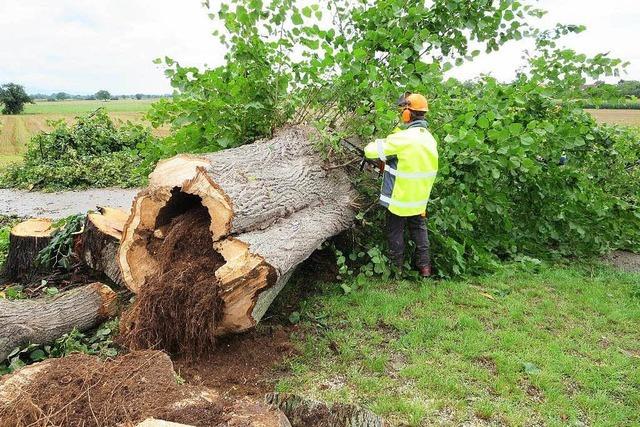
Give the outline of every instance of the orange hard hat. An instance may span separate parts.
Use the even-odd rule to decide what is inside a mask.
[[[405,95],[406,108],[415,111],[427,112],[429,110],[427,98],[420,94],[412,93],[406,96]]]

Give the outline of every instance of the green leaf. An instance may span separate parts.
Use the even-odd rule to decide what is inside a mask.
[[[300,322],[301,318],[300,313],[297,311],[293,311],[288,318],[289,322],[292,324],[296,324]]]
[[[527,362],[523,364],[523,368],[524,372],[530,375],[534,375],[540,373],[541,371],[535,364],[528,362]]]
[[[302,25],[304,22],[302,17],[298,12],[294,12],[292,16],[292,23],[296,25]]]
[[[488,119],[485,116],[481,116],[477,121],[477,126],[483,129],[484,129],[488,128],[490,124]]]
[[[513,123],[509,125],[509,131],[513,136],[517,136],[521,133],[523,129],[523,125],[520,123]]]
[[[45,359],[47,357],[46,356],[45,352],[41,349],[37,349],[32,352],[31,352],[29,356],[30,360],[35,361],[40,361]]]
[[[44,290],[45,294],[49,296],[54,296],[58,294],[59,294],[59,290],[55,287],[46,287]]]
[[[367,55],[367,54],[365,50],[361,48],[358,48],[354,50],[353,55],[356,60],[360,60],[364,59]]]
[[[311,17],[313,11],[312,10],[309,6],[304,6],[302,10],[302,14],[306,17]]]

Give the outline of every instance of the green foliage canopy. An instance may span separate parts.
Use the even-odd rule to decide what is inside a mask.
[[[638,248],[640,244],[639,177],[637,161],[640,149],[633,131],[597,125],[574,100],[588,79],[617,75],[624,63],[603,53],[592,58],[561,46],[562,36],[583,31],[584,26],[562,25],[543,31],[533,23],[545,13],[526,1],[499,0],[407,2],[401,0],[335,1],[305,6],[293,0],[228,0],[219,5],[211,17],[226,26],[218,37],[228,47],[227,64],[206,72],[180,66],[166,57],[167,71],[177,92],[173,100],[159,104],[150,114],[156,124],[171,123],[177,131],[165,155],[183,150],[204,151],[237,145],[270,134],[272,128],[284,122],[311,122],[325,133],[330,152],[339,151],[338,137],[355,134],[365,139],[387,135],[398,121],[393,101],[405,90],[426,93],[431,102],[430,128],[440,142],[441,167],[429,207],[431,233],[437,270],[443,275],[473,273],[492,268],[498,260],[524,256],[569,256],[599,253],[615,247]],[[496,51],[504,42],[529,37],[536,42],[516,80],[507,86],[487,77],[466,85],[444,77],[444,72],[484,52]],[[382,242],[382,211],[370,209],[358,216],[366,227],[351,254],[343,254],[341,271],[349,271],[348,261],[370,257],[375,267],[360,267],[367,275],[383,271],[379,264],[384,258],[376,242]],[[254,113],[266,115],[247,132],[243,115],[227,115],[257,103],[262,107]],[[359,176],[354,181],[373,200],[378,186]],[[564,152],[570,161],[563,167],[557,163]]]
[[[23,111],[25,103],[33,103],[33,100],[26,93],[23,86],[13,83],[8,83],[0,86],[0,102],[3,106],[2,114],[19,114]]]
[[[111,99],[112,96],[111,95],[107,90],[100,90],[94,95],[95,97],[95,99],[102,100],[107,100]]]

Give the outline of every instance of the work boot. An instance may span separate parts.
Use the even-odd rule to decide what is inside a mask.
[[[419,273],[421,277],[426,278],[430,277],[432,275],[431,266],[428,266],[424,267],[419,267]]]

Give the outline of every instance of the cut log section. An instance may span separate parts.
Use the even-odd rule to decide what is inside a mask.
[[[9,250],[5,266],[4,276],[11,281],[26,281],[34,275],[37,271],[36,259],[40,251],[47,246],[56,230],[50,219],[30,219],[16,225],[11,229],[9,239]]]
[[[24,346],[31,343],[44,344],[51,342],[76,328],[81,331],[88,330],[116,313],[117,296],[109,287],[101,283],[93,283],[85,286],[64,292],[54,297],[48,297],[30,300],[22,300],[12,301],[0,299],[0,361],[4,360],[15,348]]]
[[[125,210],[107,207],[100,207],[97,212],[88,213],[86,220],[80,243],[79,255],[86,265],[92,269],[104,273],[110,280],[119,285],[124,284],[117,259],[117,255],[124,226],[129,214]]]
[[[172,219],[188,210],[201,205],[207,208],[211,219],[210,230],[215,250],[221,254],[225,262],[214,274],[220,284],[223,313],[216,330],[218,335],[242,331],[255,326],[296,267],[326,240],[351,226],[354,217],[353,202],[355,195],[348,178],[342,170],[324,168],[322,159],[313,146],[316,134],[307,127],[291,127],[282,130],[271,139],[240,147],[202,156],[180,155],[160,163],[150,177],[150,187],[139,194],[134,201],[131,214],[125,226],[118,258],[125,284],[136,293],[159,268],[150,250],[150,237],[162,238],[169,227]]]

